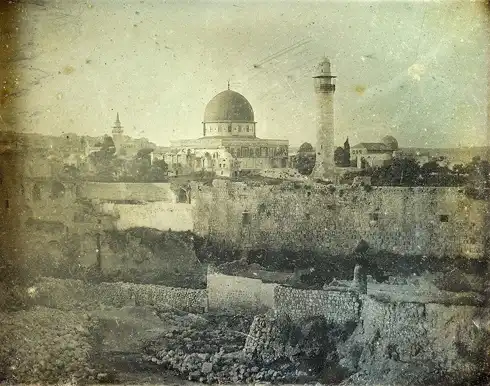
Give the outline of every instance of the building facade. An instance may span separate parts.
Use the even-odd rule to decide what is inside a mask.
[[[265,169],[278,168],[286,168],[288,163],[288,148],[290,143],[286,140],[263,139],[256,136],[256,123],[252,106],[244,96],[229,89],[216,95],[206,106],[202,126],[202,137],[197,139],[172,141],[170,150],[163,156],[165,161],[169,166],[169,170],[187,174],[194,172],[214,172],[218,176],[234,176],[247,173],[255,173]]]
[[[369,167],[381,167],[390,164],[395,154],[398,150],[398,142],[393,136],[385,136],[380,142],[370,143],[362,142],[350,148],[350,154],[351,164],[355,164],[357,168],[362,169]]]

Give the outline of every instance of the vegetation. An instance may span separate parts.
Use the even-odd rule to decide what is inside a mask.
[[[141,149],[132,159],[122,158],[117,155],[113,139],[109,136],[105,136],[102,142],[97,144],[99,150],[90,154],[88,157],[87,164],[79,168],[72,165],[64,164],[59,175],[60,179],[87,180],[105,182],[163,182],[167,181],[168,167],[164,160],[158,160],[152,161],[151,153],[154,149]]]
[[[476,156],[468,165],[456,165],[451,169],[447,166],[441,164],[441,160],[432,160],[420,166],[415,159],[409,158],[395,158],[391,164],[380,167],[372,168],[367,168],[359,171],[346,173],[341,182],[346,183],[352,182],[353,178],[357,176],[366,176],[371,177],[371,184],[375,186],[404,186],[408,187],[419,186],[445,187],[454,186],[464,187],[468,195],[477,199],[487,199],[490,186],[489,178],[490,168],[489,162]]]
[[[296,164],[296,168],[301,174],[306,175],[310,175],[312,172],[315,165],[316,159],[315,151],[313,147],[310,143],[304,142],[300,147],[297,154]]]

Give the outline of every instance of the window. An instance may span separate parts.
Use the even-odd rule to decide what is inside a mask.
[[[41,192],[40,188],[36,183],[33,188],[32,197],[34,202],[35,201],[40,201],[41,199]]]
[[[241,132],[242,130],[242,128],[239,124],[238,129],[238,131]]]
[[[228,132],[231,133],[232,131],[232,127],[230,124],[228,127]]]
[[[447,215],[441,215],[439,216],[440,222],[448,222],[449,220],[449,216]]]
[[[5,208],[8,209],[9,209],[9,200],[5,200]]]
[[[248,124],[246,127],[246,131],[249,132],[249,127]]]
[[[242,211],[242,225],[249,225],[251,221],[250,214],[248,211],[244,211],[243,213]]]

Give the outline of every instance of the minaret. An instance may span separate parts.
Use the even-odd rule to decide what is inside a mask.
[[[116,154],[119,154],[123,141],[123,131],[119,117],[119,113],[117,113],[116,120],[113,127],[112,128],[112,137],[114,144],[116,148]]]
[[[122,134],[123,132],[121,124],[119,117],[119,113],[117,113],[116,120],[113,127],[112,133],[115,134]]]
[[[335,85],[334,81],[336,77],[331,74],[331,64],[328,58],[325,58],[319,65],[317,69],[316,75],[313,76],[317,102],[317,132],[316,159],[315,166],[312,175],[314,178],[327,179],[333,180],[335,164],[334,163],[334,99]]]

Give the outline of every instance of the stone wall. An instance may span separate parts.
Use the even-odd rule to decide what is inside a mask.
[[[181,203],[172,203],[161,201],[157,202],[150,202],[142,204],[129,204],[105,203],[100,206],[102,213],[116,217],[115,225],[116,229],[122,230],[137,227],[146,227],[165,231],[170,229],[174,231],[182,231],[193,230],[193,212],[191,204]]]
[[[351,321],[358,321],[361,304],[357,294],[349,291],[333,291],[296,289],[282,286],[276,286],[274,293],[274,302],[276,312],[280,315],[287,315],[290,319],[294,321],[313,316],[323,316],[329,321],[339,324]]]
[[[97,309],[101,306],[114,307],[120,307],[132,305],[141,306],[152,306],[159,310],[177,310],[195,313],[202,313],[206,306],[206,290],[179,288],[151,285],[143,285],[128,283],[110,283],[92,284],[77,280],[65,280],[49,278],[42,278],[34,288],[35,294],[35,302],[40,305],[62,310],[83,309]]]
[[[486,202],[468,199],[460,188],[423,188],[373,187],[371,191],[362,187],[340,186],[327,186],[320,184],[287,183],[251,186],[246,184],[214,180],[212,186],[197,185],[193,187],[194,219],[194,231],[201,235],[207,235],[212,239],[238,245],[245,243],[268,249],[279,249],[284,248],[292,250],[311,249],[331,254],[350,253],[362,238],[374,248],[400,254],[446,257],[466,256],[471,258],[483,256],[485,244],[484,234]],[[248,225],[242,223],[244,210],[250,212]]]
[[[234,312],[245,311],[260,312],[274,307],[274,294],[275,288],[279,286],[274,283],[263,283],[261,280],[237,276],[225,275],[209,270],[207,277],[208,305],[210,310],[216,310]]]
[[[115,183],[87,182],[80,185],[78,192],[78,196],[88,199],[92,199],[104,201],[147,201],[176,202],[176,197],[174,192],[172,191],[170,183]]]

